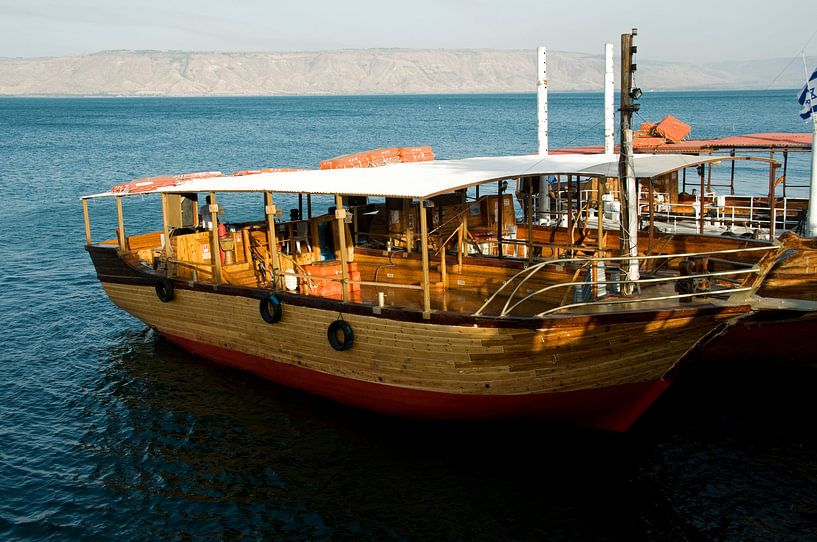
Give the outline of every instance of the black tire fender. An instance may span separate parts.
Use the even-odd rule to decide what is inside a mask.
[[[348,350],[353,346],[354,340],[354,333],[352,328],[348,322],[339,319],[330,324],[327,331],[327,337],[330,344],[335,350],[340,351]]]
[[[272,324],[279,322],[282,317],[282,308],[281,303],[275,294],[271,294],[260,300],[260,313],[265,322]]]
[[[175,290],[174,286],[171,281],[164,277],[159,277],[156,282],[155,287],[156,294],[160,301],[167,303],[171,301],[175,298]]]

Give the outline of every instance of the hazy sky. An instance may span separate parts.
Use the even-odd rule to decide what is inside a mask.
[[[816,30],[811,0],[685,0],[678,2],[645,1],[451,0],[373,1],[277,0],[0,0],[0,56],[48,56],[123,49],[222,51],[283,51],[352,48],[467,48],[532,49],[541,44],[553,50],[600,53],[605,42],[618,43],[620,34],[634,26],[640,28],[637,40],[642,58],[677,61],[738,60],[796,56]],[[806,47],[806,54],[817,55],[817,37]]]

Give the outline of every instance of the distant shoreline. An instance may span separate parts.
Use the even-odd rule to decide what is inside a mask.
[[[357,97],[408,97],[415,96],[419,97],[442,96],[504,96],[519,95],[536,96],[535,92],[524,92],[509,91],[505,92],[469,92],[387,93],[323,94],[275,94],[241,95],[230,94],[218,95],[147,95],[75,94],[0,94],[0,99],[146,99],[236,99],[281,98],[318,98]],[[731,89],[686,88],[682,89],[668,89],[644,90],[644,93],[664,94],[671,93],[717,93],[752,92],[756,93],[775,92],[798,92],[800,88],[740,89]],[[549,91],[549,95],[576,95],[585,94],[602,95],[603,91],[583,90],[565,90],[561,91]],[[619,89],[615,89],[618,97]]]

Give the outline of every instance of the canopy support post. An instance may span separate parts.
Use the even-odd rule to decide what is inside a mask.
[[[734,186],[735,178],[735,160],[731,161],[730,185],[730,195],[733,196],[735,195],[735,190]],[[733,147],[730,152],[730,157],[735,158],[736,151]]]
[[[117,236],[120,252],[127,252],[127,247],[125,234],[124,227],[124,223],[122,201],[122,196],[116,196],[116,201],[118,224],[117,232]]]
[[[654,203],[654,192],[653,179],[648,179],[649,216],[649,237],[647,254],[651,254],[653,246],[654,240],[654,212],[655,208]]]
[[[504,199],[502,189],[502,181],[498,181],[497,190],[497,235],[498,257],[502,259],[503,255],[502,236],[503,227]]]
[[[166,193],[161,193],[161,199],[162,207],[163,233],[162,237],[164,241],[165,257],[168,261],[173,257],[173,253],[170,241],[170,231],[168,217],[168,197]],[[168,266],[167,271],[168,275],[170,274],[170,270]]]
[[[447,284],[448,281],[447,274],[446,248],[444,244],[441,248],[440,270],[440,274],[443,291],[445,291],[448,289]]]
[[[86,241],[86,245],[91,245],[92,243],[91,231],[89,213],[87,199],[82,199],[83,212],[85,229]]]
[[[348,262],[348,258],[346,240],[346,230],[345,221],[347,212],[343,205],[343,200],[341,195],[335,195],[336,204],[335,217],[336,215],[341,264],[342,268],[342,299],[344,303],[349,302],[350,296]]]
[[[700,189],[699,198],[699,234],[704,235],[705,224],[704,223],[704,213],[705,201],[704,197],[705,189],[705,165],[698,165],[699,171]]]
[[[265,192],[265,212],[267,219],[268,241],[268,250],[270,257],[270,261],[268,267],[273,288],[277,287],[278,283],[279,267],[279,258],[277,248],[277,242],[274,219],[277,210],[273,202],[273,196],[271,192]]]
[[[457,263],[459,272],[462,272],[462,268],[464,256],[466,250],[467,236],[467,222],[468,204],[466,200],[466,210],[462,213],[458,236],[458,258]]]
[[[419,201],[421,244],[422,270],[423,308],[423,319],[430,319],[431,306],[430,299],[430,286],[429,269],[428,246],[428,238],[426,208],[426,201],[422,199]]]
[[[775,214],[776,198],[776,188],[775,177],[776,167],[774,162],[770,159],[769,180],[769,218],[770,222],[769,227],[769,240],[771,241],[775,239],[776,235],[776,218]],[[770,153],[771,156],[774,153]]]
[[[783,179],[782,184],[783,198],[785,199],[787,196],[787,190],[786,186],[787,180],[787,173],[788,151],[784,149],[783,154],[783,166],[782,177]]]
[[[213,271],[213,280],[214,284],[218,284],[222,283],[221,252],[221,248],[219,242],[218,225],[219,227],[218,216],[218,205],[216,201],[216,196],[215,192],[210,192],[210,204],[208,209],[212,219],[211,242],[211,259]]]
[[[526,180],[527,184],[526,197],[526,210],[525,214],[527,218],[527,245],[526,249],[528,260],[528,266],[533,264],[533,218],[533,177],[527,177]]]
[[[597,217],[598,221],[597,230],[597,247],[600,252],[604,249],[603,242],[603,233],[604,235],[603,227],[604,203],[603,197],[606,190],[606,177],[599,177],[598,180]]]

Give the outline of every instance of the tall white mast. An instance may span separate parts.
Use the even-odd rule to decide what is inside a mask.
[[[613,50],[613,44],[609,43],[605,45],[605,65],[604,88],[604,154],[609,155],[614,154],[614,83]]]
[[[544,156],[548,154],[548,115],[547,92],[548,88],[546,56],[546,47],[538,47],[536,59],[537,77],[537,120],[538,154]],[[548,185],[546,176],[540,177],[538,202],[536,216],[539,222],[545,221],[546,217],[550,210],[550,202],[548,194]]]
[[[546,58],[546,47],[538,47],[537,52],[537,116],[538,154],[543,155],[548,155],[548,115],[547,92],[548,88]]]

